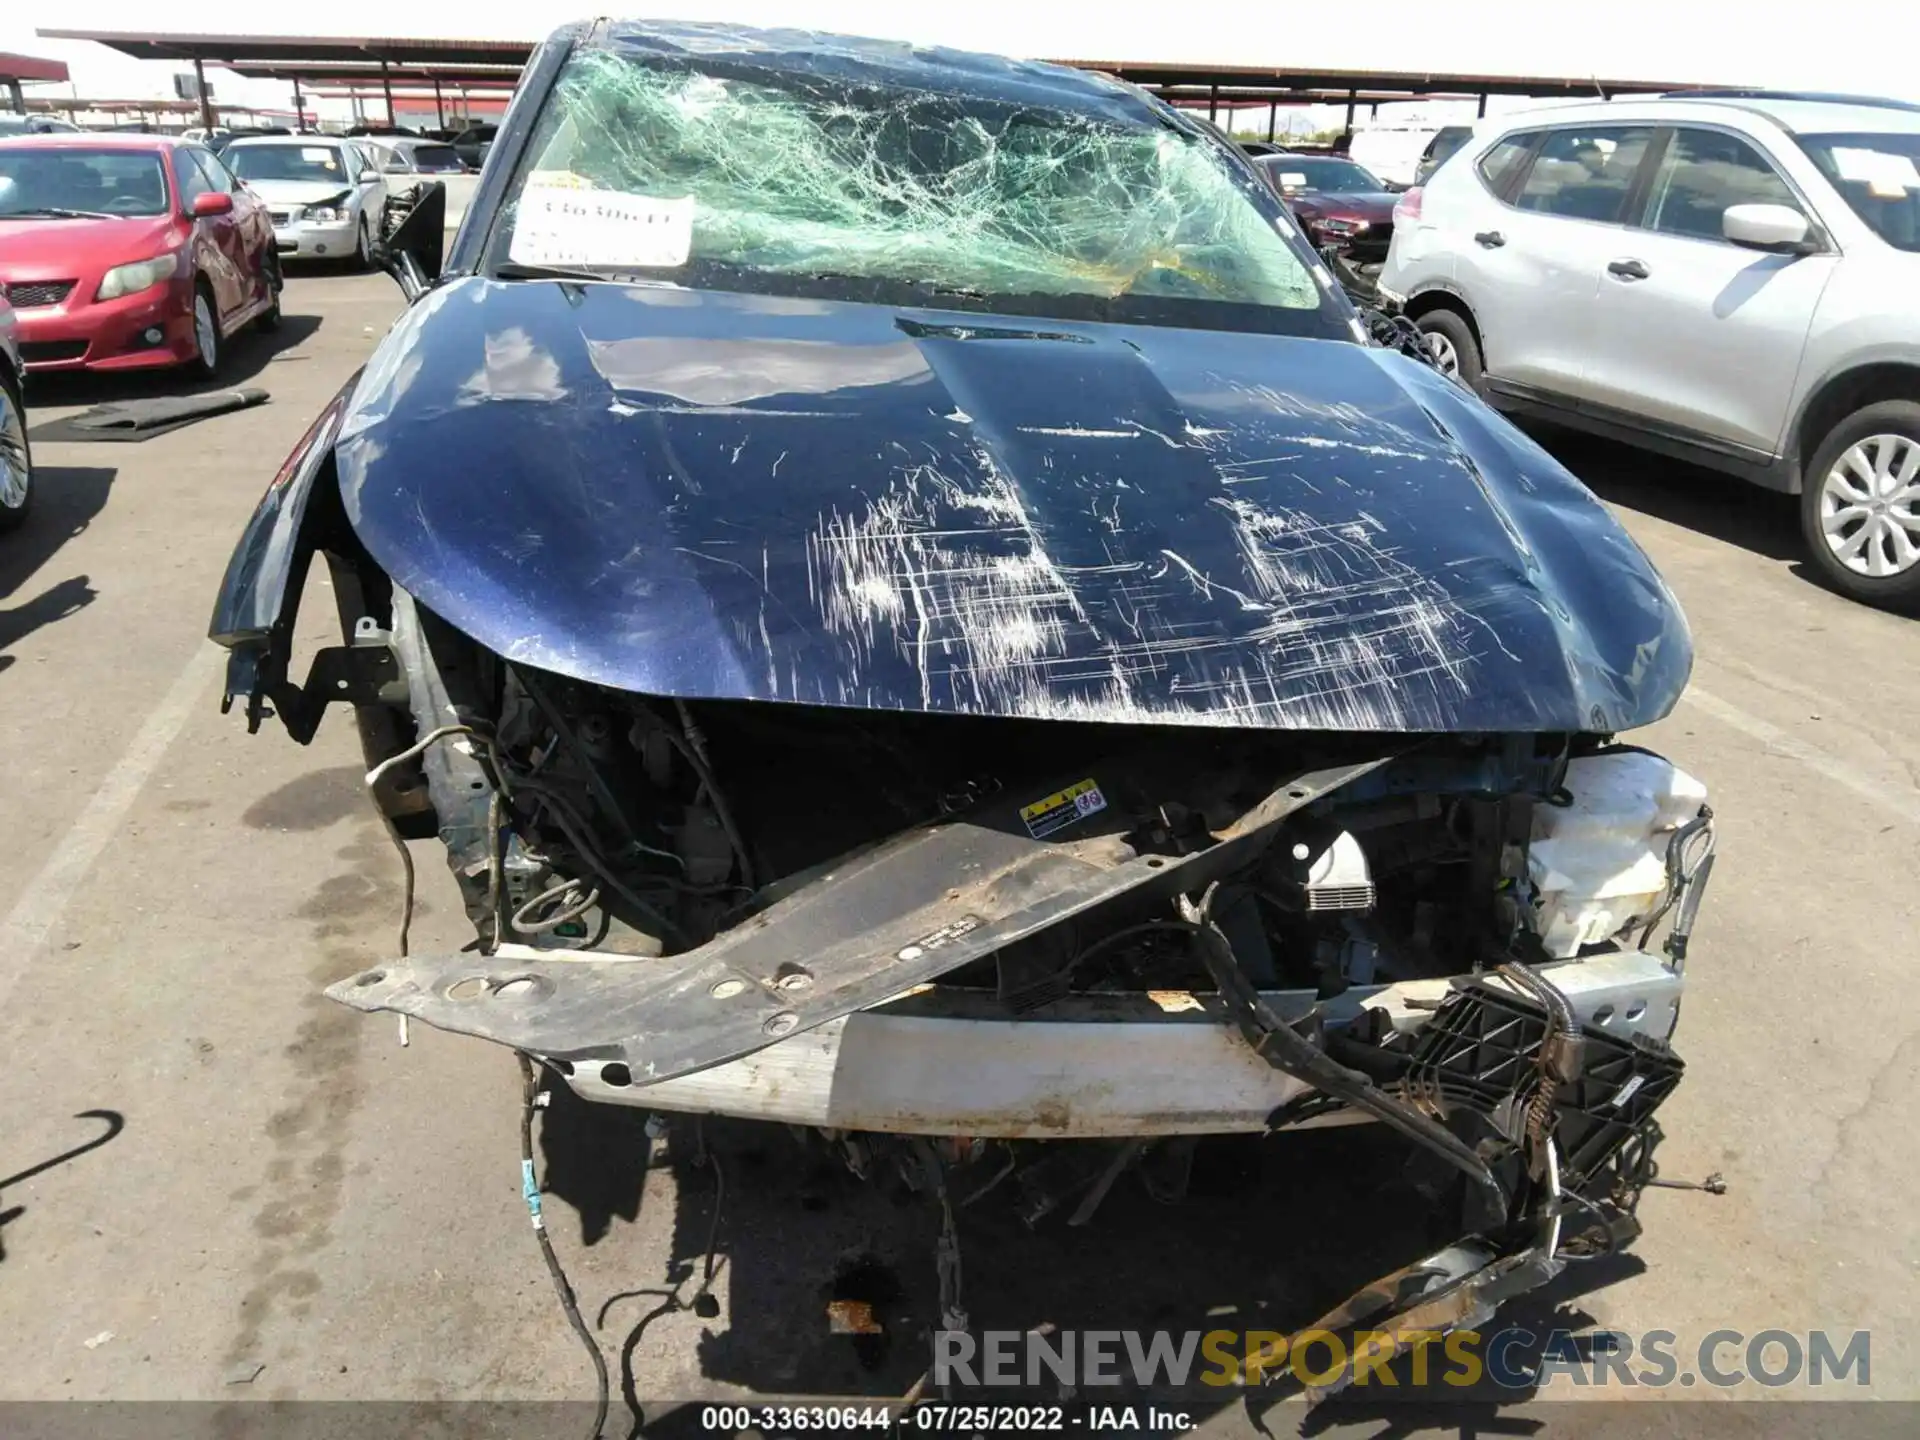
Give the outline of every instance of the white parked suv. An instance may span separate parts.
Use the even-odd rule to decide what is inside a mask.
[[[1495,404],[1731,472],[1801,498],[1802,527],[1814,561],[1838,589],[1869,604],[1920,606],[1920,105],[1845,97],[1719,91],[1553,109],[1489,121],[1425,183],[1402,197],[1381,285],[1426,332],[1438,363]]]

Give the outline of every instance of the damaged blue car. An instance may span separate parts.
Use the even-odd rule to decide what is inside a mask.
[[[1075,69],[815,34],[604,21],[563,28],[535,52],[445,262],[430,186],[381,245],[411,304],[283,465],[234,554],[211,624],[250,728],[273,714],[304,744],[331,703],[350,706],[366,749],[372,800],[398,839],[440,838],[479,940],[470,952],[377,956],[329,995],[514,1049],[593,1102],[802,1126],[864,1168],[939,1136],[951,1165],[1021,1166],[1063,1141],[1110,1146],[1115,1173],[1162,1144],[1364,1120],[1392,1127],[1454,1179],[1467,1231],[1394,1294],[1442,1330],[1551,1275],[1602,1219],[1622,1225],[1681,1064],[1669,1047],[1714,834],[1703,788],[1661,757],[1613,739],[1668,713],[1690,674],[1690,637],[1672,593],[1600,503],[1536,445],[1419,358],[1383,344],[1256,171],[1212,131],[1129,85]],[[329,567],[344,637],[292,676],[294,608],[315,555]]]

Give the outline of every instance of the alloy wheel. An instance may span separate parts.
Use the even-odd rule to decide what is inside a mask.
[[[203,364],[211,371],[216,362],[218,350],[218,335],[211,307],[204,291],[196,291],[194,299],[193,318],[196,345]]]
[[[1904,574],[1920,562],[1920,440],[1898,433],[1868,435],[1843,452],[1820,482],[1819,513],[1823,537],[1835,557],[1849,570],[1875,579]]]
[[[24,418],[4,384],[0,384],[0,507],[10,510],[18,510],[26,504],[31,486],[31,473]]]
[[[1460,371],[1459,355],[1452,341],[1445,335],[1436,331],[1426,333],[1426,341],[1436,369],[1447,377],[1457,379]]]

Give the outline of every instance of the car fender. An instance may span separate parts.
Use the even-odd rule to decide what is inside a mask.
[[[1453,279],[1438,276],[1413,288],[1406,296],[1402,308],[1414,319],[1435,308],[1456,308],[1464,312],[1475,333],[1479,335],[1484,349],[1485,338],[1477,310],[1469,296]],[[1450,307],[1441,305],[1442,300],[1453,302]]]
[[[357,371],[306,431],[282,465],[258,503],[230,557],[210,618],[208,638],[230,651],[224,707],[240,696],[248,699],[250,728],[257,728],[268,698],[284,699],[292,629],[301,591],[313,554],[320,546],[317,495],[333,485],[333,445],[360,375]],[[338,512],[337,488],[331,510]]]

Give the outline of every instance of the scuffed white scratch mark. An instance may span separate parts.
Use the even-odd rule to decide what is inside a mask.
[[[973,422],[973,417],[962,409],[957,407],[943,418],[956,423],[969,424]]]
[[[1182,442],[1163,432],[1136,422],[1129,422],[1138,434],[1149,435],[1159,440],[1169,448],[1178,450],[1185,448]]]
[[[1024,433],[1063,438],[1090,438],[1137,439],[1140,434],[1134,429],[1106,429],[1075,426],[1050,427],[1032,426],[1019,426],[1019,430]]]
[[[852,512],[823,512],[807,539],[808,595],[845,657],[844,668],[805,682],[790,675],[790,697],[846,703],[905,703],[879,665],[889,655],[913,667],[920,708],[1086,720],[1411,731],[1446,728],[1470,686],[1478,633],[1499,637],[1436,582],[1398,557],[1379,518],[1362,510],[1328,518],[1231,496],[1209,501],[1233,541],[1232,560],[1200,563],[1171,549],[1129,556],[1117,493],[1133,488],[1122,482],[1091,498],[1071,531],[1085,540],[1089,514],[1103,539],[1104,563],[1062,563],[1014,482],[1000,471],[990,450],[975,447],[961,464],[950,456],[896,470],[885,491]]]
[[[778,699],[780,692],[780,684],[774,656],[774,651],[767,621],[765,604],[761,603],[758,612],[758,626],[763,655],[766,659],[769,689],[774,697]]]
[[[773,463],[770,474],[770,478],[777,478],[779,468],[789,452],[783,449]]]
[[[855,418],[855,411],[821,411],[767,408],[736,405],[701,406],[677,404],[658,404],[634,407],[632,413],[694,415],[704,417],[735,416],[739,417],[845,419]]]
[[[1297,444],[1317,449],[1340,450],[1368,456],[1413,459],[1428,459],[1430,454],[1372,443],[1361,443],[1325,436],[1293,435],[1280,438],[1286,443]]]
[[[616,399],[609,403],[608,408],[609,413],[624,417],[630,417],[641,413],[638,409]]]
[[[1241,610],[1265,613],[1270,613],[1272,607],[1257,600],[1243,591],[1213,581],[1176,552],[1163,550],[1162,555],[1173,565],[1185,572],[1197,590],[1206,598],[1210,599],[1216,589],[1233,596],[1239,602]]]
[[[730,464],[737,464],[744,449],[747,442],[743,441],[733,447],[731,454]]]

